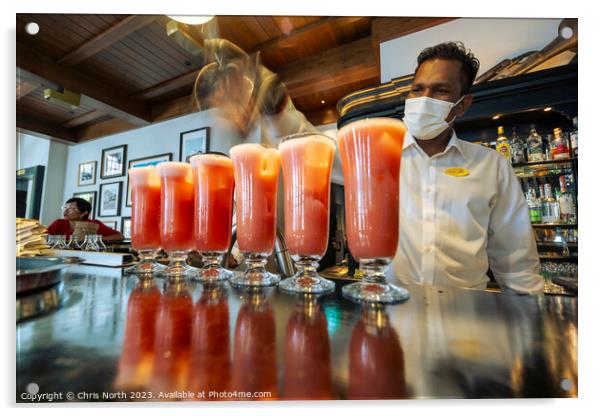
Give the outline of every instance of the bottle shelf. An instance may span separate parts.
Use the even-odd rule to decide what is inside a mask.
[[[574,229],[578,228],[578,224],[532,224],[532,227],[538,229],[551,229],[555,228],[570,229]]]
[[[561,164],[565,165],[568,164],[577,163],[578,159],[577,157],[573,157],[575,158],[565,159],[547,160],[543,161],[531,162],[525,162],[512,164],[513,167],[529,167],[538,166],[540,165],[545,166],[553,164]]]
[[[574,248],[578,247],[578,243],[574,242],[567,242],[567,243],[548,241],[536,241],[537,246],[546,247],[562,247],[566,244],[567,248]]]
[[[557,255],[539,254],[539,259],[542,261],[575,261],[579,260],[577,255],[573,255],[565,256]]]

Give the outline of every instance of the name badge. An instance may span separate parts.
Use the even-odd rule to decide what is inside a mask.
[[[459,167],[451,167],[444,170],[444,174],[445,174],[449,176],[460,177],[468,176],[470,174],[469,173],[468,169]]]

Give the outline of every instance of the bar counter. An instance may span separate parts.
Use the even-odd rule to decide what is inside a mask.
[[[341,298],[342,282],[337,282],[335,293],[318,298],[296,297],[272,288],[251,293],[228,286],[204,286],[199,283],[168,284],[163,278],[143,281],[134,276],[123,276],[119,269],[77,265],[66,269],[55,295],[62,297],[62,306],[54,312],[17,323],[17,402],[82,401],[270,400],[323,399],[385,399],[577,397],[577,297],[531,296],[471,290],[406,286],[412,296],[407,302],[382,308],[363,307]]]

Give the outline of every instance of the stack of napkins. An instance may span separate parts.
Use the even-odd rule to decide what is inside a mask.
[[[50,254],[52,252],[49,248],[47,242],[47,229],[36,220],[21,218],[16,218],[16,256],[29,256]]]

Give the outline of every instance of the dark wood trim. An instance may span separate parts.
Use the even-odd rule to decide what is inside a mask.
[[[39,88],[39,84],[35,83],[31,83],[26,81],[23,81],[18,83],[16,87],[16,99],[18,100],[26,96],[32,92]]]
[[[60,127],[67,128],[71,128],[76,127],[94,120],[106,115],[105,111],[99,110],[93,110],[79,116],[73,118],[63,123]]]
[[[77,128],[75,134],[79,143],[101,138],[110,135],[119,133],[137,128],[139,127],[121,120],[113,118],[108,120],[84,126]]]
[[[62,139],[72,144],[77,142],[77,137],[73,131],[43,120],[30,114],[22,112],[17,112],[16,123],[17,128],[27,131],[37,133],[54,138]]]

